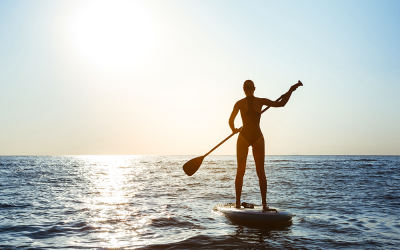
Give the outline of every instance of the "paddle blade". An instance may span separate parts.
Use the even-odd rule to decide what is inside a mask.
[[[200,156],[193,159],[184,164],[183,169],[185,173],[189,176],[191,176],[198,170],[201,165],[204,158],[204,156]]]

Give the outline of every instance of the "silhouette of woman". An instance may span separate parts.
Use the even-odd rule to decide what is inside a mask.
[[[237,172],[235,181],[236,199],[236,208],[240,208],[240,204],[243,181],[243,177],[244,177],[249,146],[251,146],[256,167],[257,176],[258,176],[263,208],[265,210],[269,209],[266,202],[267,184],[267,180],[265,174],[264,165],[265,151],[264,138],[259,125],[260,121],[262,106],[264,105],[272,107],[284,107],[288,101],[293,91],[294,91],[301,85],[300,81],[291,87],[288,92],[283,95],[281,101],[274,101],[264,98],[254,97],[255,86],[252,80],[246,80],[243,85],[243,89],[246,97],[236,102],[234,106],[233,110],[229,119],[229,125],[233,133],[240,133],[237,140]],[[243,126],[241,130],[234,127],[234,121],[240,109]]]

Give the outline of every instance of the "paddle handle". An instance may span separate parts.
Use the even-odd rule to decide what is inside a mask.
[[[216,146],[203,156],[204,157],[205,157],[215,150],[216,149],[226,141],[232,137],[235,133],[233,133],[230,135]],[[261,113],[263,113],[271,107],[270,106],[266,107],[264,110],[263,109]],[[276,100],[276,101],[280,101],[284,96],[285,94],[283,95]],[[238,128],[240,129],[243,127]]]
[[[230,135],[216,146],[203,156],[204,157],[206,157],[208,155],[221,145],[226,141],[232,137],[235,133],[233,133]]]

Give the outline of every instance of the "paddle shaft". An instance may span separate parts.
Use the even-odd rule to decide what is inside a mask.
[[[226,141],[232,137],[235,133],[233,133],[230,135],[216,146],[203,156],[204,157],[206,157],[208,155],[221,145]],[[261,113],[263,113],[271,107],[270,106],[266,107],[265,109],[263,109]],[[282,99],[285,94],[283,95],[275,101],[280,101]],[[243,127],[239,128],[240,129]]]

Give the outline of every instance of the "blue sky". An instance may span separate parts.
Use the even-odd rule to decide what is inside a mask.
[[[252,79],[256,86],[255,96],[276,99],[298,80],[302,80],[305,86],[297,90],[285,108],[271,109],[263,115],[261,125],[266,141],[266,154],[400,154],[400,101],[397,96],[400,90],[400,78],[398,72],[400,61],[399,1],[126,1],[18,1],[0,1],[0,84],[0,155],[31,154],[143,154],[202,155],[230,134],[228,119],[235,102],[244,97],[241,87],[245,79]],[[215,154],[235,154],[235,137],[216,150]]]

